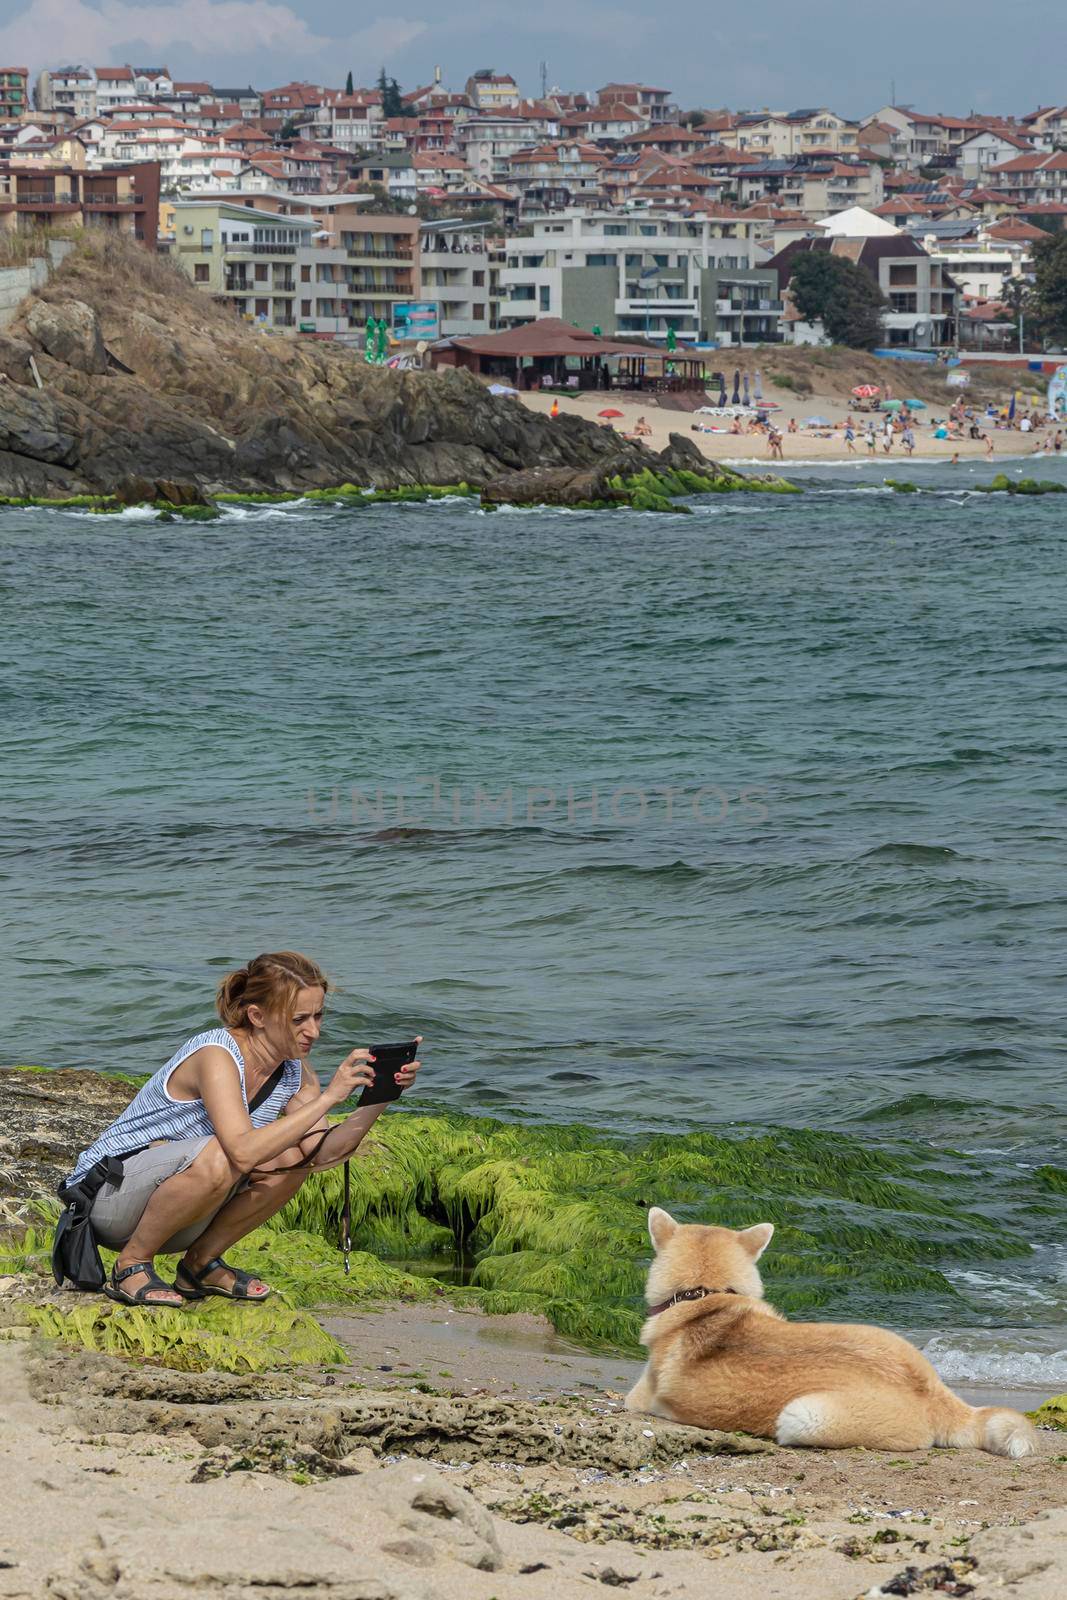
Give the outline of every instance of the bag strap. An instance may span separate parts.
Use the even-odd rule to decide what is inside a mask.
[[[284,1071],[285,1063],[283,1062],[271,1075],[258,1090],[253,1099],[248,1105],[249,1114],[258,1109],[276,1088]]]

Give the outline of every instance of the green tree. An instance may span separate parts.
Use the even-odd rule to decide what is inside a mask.
[[[285,120],[278,135],[278,142],[286,145],[296,139],[298,131],[295,121],[290,117]]]
[[[796,255],[794,260],[790,286],[797,308],[806,321],[821,320],[828,336],[833,343],[861,349],[872,349],[882,338],[881,315],[888,302],[870,274],[851,260],[825,251],[813,250]]]
[[[1033,307],[1041,336],[1057,344],[1067,341],[1067,233],[1061,232],[1035,243],[1033,252],[1034,274]]]
[[[387,119],[401,117],[404,113],[403,103],[399,86],[396,78],[388,78],[383,64],[377,83],[377,88],[381,96],[383,117]]]
[[[1017,332],[1019,336],[1019,350],[1023,348],[1024,319],[1030,319],[1034,311],[1034,294],[1031,286],[1026,280],[1019,278],[1004,279],[1000,297],[1001,301],[1011,312],[1015,320]]]
[[[345,94],[351,96],[354,92],[354,87],[353,74],[350,68],[347,74],[345,88]]]

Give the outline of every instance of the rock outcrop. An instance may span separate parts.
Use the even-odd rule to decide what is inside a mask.
[[[463,371],[399,372],[368,367],[350,351],[327,342],[269,338],[193,287],[178,267],[113,238],[86,238],[0,337],[0,495],[112,494],[128,482],[178,482],[200,492],[296,491],[349,483],[382,488],[466,482],[478,488],[508,473],[541,469],[597,477],[686,462],[716,472],[691,446],[657,455],[589,422],[571,417],[547,418],[511,398],[490,396],[485,386]]]

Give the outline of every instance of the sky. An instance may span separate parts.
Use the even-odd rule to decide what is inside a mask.
[[[1067,103],[1067,58],[1056,41],[1062,38],[1062,0],[1032,0],[1020,14],[1000,0],[895,0],[888,6],[865,0],[761,0],[757,6],[724,8],[706,0],[674,0],[667,6],[633,0],[451,0],[288,0],[171,0],[164,4],[117,0],[0,0],[0,63],[26,66],[164,64],[179,78],[269,87],[295,78],[339,87],[350,68],[357,84],[370,84],[383,64],[405,89],[428,82],[439,65],[446,86],[458,88],[480,66],[511,72],[526,95],[539,94],[543,60],[551,87],[594,91],[607,81],[641,81],[672,90],[682,107],[750,109],[828,105],[847,116],[861,117],[892,100],[927,111],[1029,111],[1039,104]]]

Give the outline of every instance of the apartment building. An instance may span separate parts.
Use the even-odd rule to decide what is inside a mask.
[[[395,305],[419,298],[418,219],[368,213],[366,195],[291,196],[280,192],[241,192],[229,197],[220,194],[174,204],[175,256],[197,286],[233,306],[236,313],[271,330],[353,340],[371,316],[392,322]]]
[[[90,170],[73,166],[51,165],[22,165],[15,161],[0,167],[0,228],[101,227],[123,232],[154,251],[158,232],[160,179],[158,163],[145,163]]]
[[[456,123],[455,134],[457,151],[466,164],[472,177],[487,184],[507,184],[510,158],[538,140],[541,130],[525,118],[501,116],[483,116]]]
[[[1036,153],[1017,156],[992,168],[989,173],[990,182],[999,190],[1006,192],[1012,202],[1020,207],[1028,207],[1036,203],[1049,202],[1061,204],[1067,201],[1067,151],[1059,151],[1048,154]]]
[[[639,114],[645,122],[653,124],[668,124],[677,116],[679,108],[671,99],[671,91],[635,83],[616,83],[612,82],[602,87],[597,93],[597,105],[625,105]]]
[[[773,158],[788,158],[818,152],[848,155],[856,153],[859,143],[859,124],[824,107],[800,109],[785,113],[762,112],[738,114],[731,127],[723,130],[720,136],[725,145]]]
[[[813,250],[839,254],[863,268],[879,286],[889,303],[883,317],[886,346],[930,350],[954,342],[959,292],[943,260],[933,260],[913,238],[895,231],[890,234],[871,233],[861,237],[833,233],[830,237],[798,239],[788,244],[766,264],[776,271],[783,286],[787,286],[799,253]]]
[[[562,210],[569,209],[582,203],[600,205],[604,198],[600,177],[601,170],[608,162],[608,155],[593,144],[568,141],[518,150],[508,159],[506,183],[520,198],[524,212]]]
[[[884,173],[878,164],[849,163],[831,158],[808,156],[774,159],[749,164],[738,171],[734,184],[739,200],[744,204],[766,200],[816,215],[858,205],[868,209],[878,206],[884,198]]]
[[[29,110],[28,69],[24,67],[0,67],[0,121],[16,121]]]
[[[493,113],[504,112],[519,105],[522,99],[514,78],[508,74],[497,74],[491,69],[482,69],[469,76],[465,86],[465,94],[470,104],[478,110]]]
[[[664,340],[671,329],[680,340],[734,344],[776,341],[782,307],[775,273],[759,265],[757,248],[750,234],[723,237],[721,221],[650,210],[630,213],[578,211],[533,222],[531,236],[507,238],[507,264],[502,277],[506,298],[502,313],[503,325],[516,326],[543,316],[555,316],[589,330],[598,326],[606,335],[630,333]]]
[[[332,145],[346,151],[378,148],[383,140],[384,124],[380,93],[374,90],[326,98],[318,106],[299,112],[293,119],[305,138]]]
[[[907,230],[934,261],[939,262],[950,275],[962,294],[976,300],[998,300],[1002,297],[1005,285],[1013,279],[1027,279],[1033,271],[1032,253],[1034,244],[1047,235],[1027,224],[1012,220],[1005,223],[983,227],[964,221],[913,223]]]
[[[97,111],[97,95],[95,74],[89,69],[79,66],[67,66],[51,70],[40,71],[36,84],[36,104],[42,111],[62,113],[77,121],[93,118]]]
[[[235,313],[262,326],[295,333],[299,261],[313,254],[312,238],[317,226],[311,215],[295,216],[243,204],[206,200],[176,202],[174,209],[175,258],[199,288],[232,305]]]
[[[964,139],[959,149],[959,171],[964,180],[972,182],[983,182],[995,167],[1020,155],[1032,153],[1032,146],[1027,140],[1001,129],[985,129]]]
[[[500,326],[504,295],[501,274],[506,258],[503,241],[496,237],[490,224],[472,224],[461,220],[422,223],[420,249],[421,300],[438,302],[440,337],[460,336],[493,331]]]

